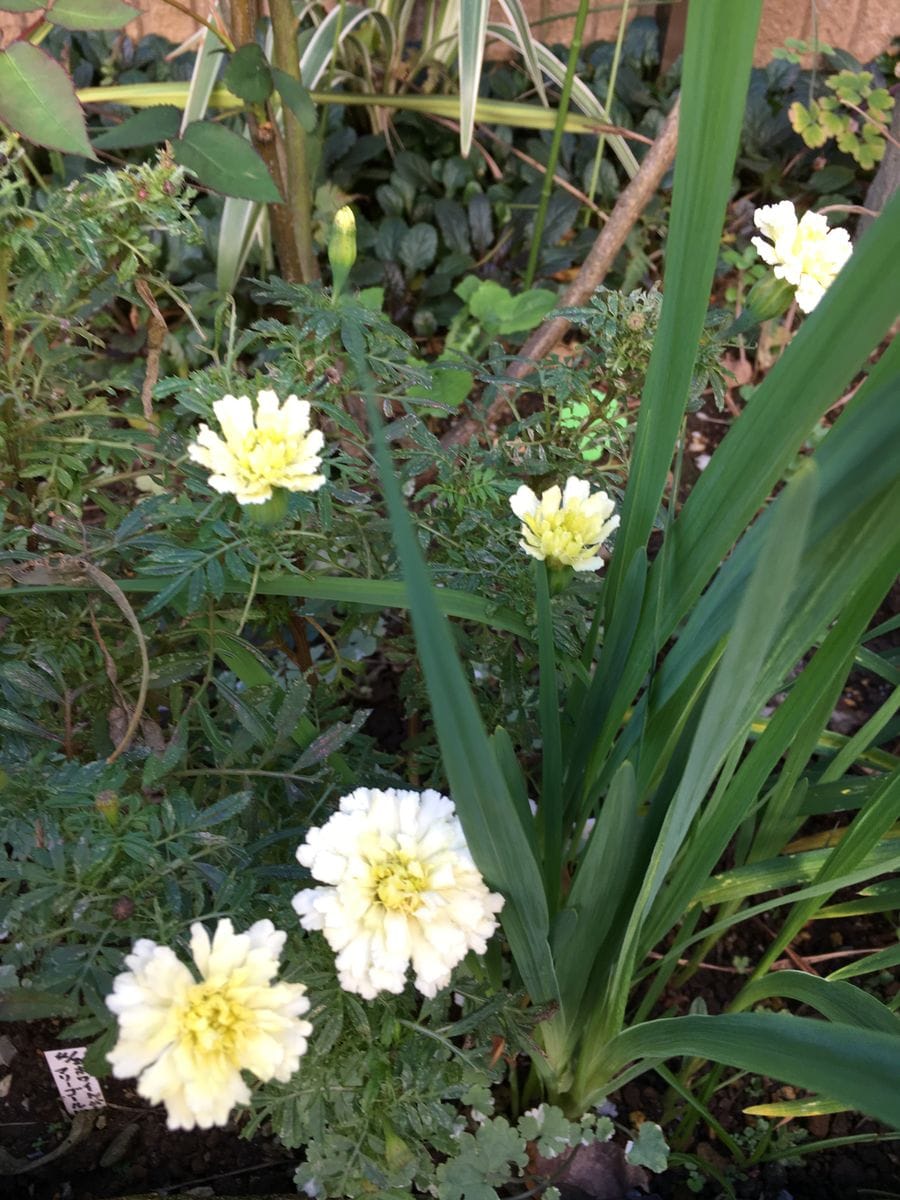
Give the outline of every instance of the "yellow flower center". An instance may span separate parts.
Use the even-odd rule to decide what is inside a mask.
[[[237,1065],[239,1050],[252,1012],[238,999],[230,982],[223,984],[207,981],[194,985],[189,989],[180,1022],[184,1035],[198,1054],[221,1054],[233,1064]]]
[[[239,444],[232,444],[230,448],[239,467],[248,477],[260,479],[267,482],[279,477],[287,466],[295,460],[297,448],[281,431],[265,429],[251,433]]]
[[[371,878],[375,897],[384,908],[409,914],[416,912],[423,903],[420,893],[428,889],[429,883],[427,872],[418,860],[398,850],[371,867]]]
[[[583,511],[581,506],[571,502],[550,515],[539,513],[523,518],[526,524],[539,540],[546,557],[561,564],[569,564],[582,553],[586,543],[590,542],[595,531],[596,521]]]

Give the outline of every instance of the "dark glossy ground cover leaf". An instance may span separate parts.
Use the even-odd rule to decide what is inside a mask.
[[[95,134],[92,139],[94,147],[107,150],[127,149],[158,144],[165,140],[175,138],[179,131],[181,119],[181,111],[173,105],[160,105],[148,108],[136,113],[119,124]]]

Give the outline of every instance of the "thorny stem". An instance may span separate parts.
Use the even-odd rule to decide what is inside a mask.
[[[288,105],[282,105],[286,167],[287,201],[292,214],[294,237],[298,254],[302,281],[307,283],[319,278],[319,269],[312,242],[312,205],[310,181],[310,166],[307,151],[307,134]],[[295,19],[291,0],[269,0],[273,37],[273,65],[300,83],[301,79],[295,28]]]
[[[288,282],[304,282],[304,277],[289,203],[281,202],[268,205],[277,256],[282,274]],[[263,160],[280,194],[287,199],[287,193],[277,152],[276,129],[261,106],[251,105],[248,114],[248,123],[254,148]],[[234,0],[231,7],[232,41],[237,48],[254,43],[258,11],[258,0]]]
[[[583,304],[603,280],[630,231],[653,196],[674,159],[677,141],[679,103],[677,99],[655,142],[642,161],[637,174],[625,188],[574,280],[559,299],[559,308]],[[526,378],[539,360],[555,347],[570,327],[570,322],[564,317],[551,314],[527,340],[507,372],[511,380]],[[483,422],[466,416],[456,422],[441,440],[444,447],[449,448],[465,443],[481,431]],[[496,425],[506,414],[513,385],[507,384],[500,387],[486,415],[486,422],[489,427]],[[427,471],[416,481],[420,488],[431,479]]]
[[[900,143],[892,134],[888,125],[857,105],[839,96],[840,103],[854,112],[863,119],[863,121],[874,126],[885,139],[887,141],[897,149],[900,149]]]

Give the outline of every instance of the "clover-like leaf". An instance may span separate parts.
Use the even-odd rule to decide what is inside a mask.
[[[660,1126],[651,1121],[644,1121],[638,1129],[636,1137],[626,1150],[626,1160],[631,1165],[644,1167],[656,1174],[660,1174],[667,1169],[669,1148],[665,1140]]]
[[[514,1167],[524,1167],[528,1160],[523,1137],[502,1118],[484,1121],[474,1136],[464,1132],[459,1139],[459,1154],[437,1168],[438,1200],[497,1200],[496,1188],[510,1181]]]
[[[796,101],[789,107],[788,116],[792,127],[809,147],[820,147],[825,144],[827,137],[822,127],[811,110],[807,109],[801,101]]]

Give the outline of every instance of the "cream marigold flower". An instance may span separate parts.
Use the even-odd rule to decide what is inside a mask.
[[[225,1124],[234,1105],[248,1103],[251,1094],[240,1073],[248,1069],[260,1080],[288,1081],[298,1068],[313,1026],[300,1017],[310,1009],[304,984],[273,981],[286,936],[267,919],[254,923],[246,933],[235,935],[231,920],[221,919],[212,940],[201,923],[191,925],[191,950],[199,980],[171,949],[141,938],[125,961],[130,970],[117,976],[106,1005],[119,1017],[119,1039],[107,1057],[117,1078],[139,1077],[137,1092],[148,1101],[166,1105],[169,1129],[207,1128]]]
[[[402,993],[410,963],[415,973],[415,988],[430,998],[450,982],[451,971],[471,949],[484,954],[487,940],[495,931],[503,897],[488,890],[471,857],[452,801],[432,789],[422,792],[360,788],[340,800],[339,809],[324,826],[310,829],[305,842],[298,848],[297,859],[325,886],[303,890],[292,899],[305,930],[321,930],[335,954],[341,987],[369,999],[383,991]]]
[[[321,464],[320,452],[324,444],[323,434],[317,430],[310,431],[310,403],[290,394],[281,406],[275,391],[263,390],[258,393],[255,414],[249,397],[227,395],[212,405],[225,439],[202,423],[196,440],[188,446],[189,457],[211,471],[209,482],[216,491],[234,495],[240,504],[262,504],[272,498],[274,488],[305,492],[317,491],[325,482],[325,476],[316,473]]]
[[[603,567],[603,559],[597,554],[601,543],[618,527],[620,518],[613,515],[614,503],[604,490],[591,495],[589,482],[569,476],[562,493],[557,485],[546,490],[539,499],[529,487],[522,485],[510,499],[511,509],[522,522],[520,546],[535,559],[545,560],[553,567],[571,567],[578,571],[594,570]]]
[[[852,252],[852,244],[846,230],[839,228],[831,229],[825,216],[808,210],[799,221],[791,201],[783,201],[777,204],[763,207],[754,212],[754,222],[764,236],[751,239],[763,261],[772,266],[776,277],[785,280],[796,288],[796,302],[803,312],[808,313],[814,309]]]

